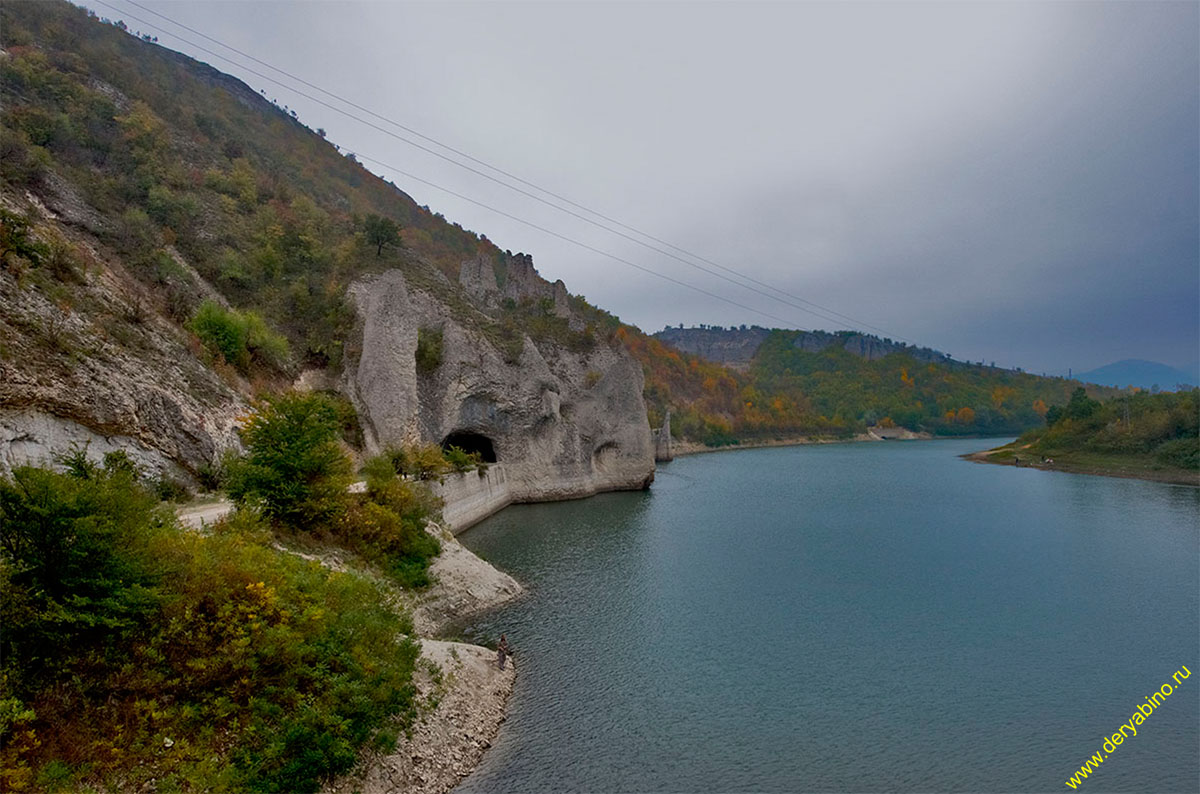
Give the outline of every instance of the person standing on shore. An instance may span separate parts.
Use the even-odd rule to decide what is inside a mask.
[[[507,656],[510,655],[510,650],[506,636],[502,633],[497,649],[498,666],[500,670],[504,670]]]

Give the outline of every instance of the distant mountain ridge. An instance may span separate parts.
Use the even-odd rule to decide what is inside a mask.
[[[1162,390],[1175,390],[1177,385],[1181,384],[1195,386],[1200,379],[1196,375],[1158,362],[1136,359],[1125,359],[1091,370],[1075,374],[1077,380],[1100,385],[1122,387],[1131,385],[1140,388],[1151,389],[1155,386]]]
[[[1065,404],[1081,383],[1061,377],[1046,377],[988,364],[955,360],[945,353],[855,331],[834,332],[769,329],[753,326],[730,327],[702,326],[695,328],[669,328],[649,336],[627,326],[618,330],[630,352],[642,362],[646,378],[645,397],[652,426],[658,426],[669,412],[671,435],[713,446],[759,441],[817,437],[849,438],[873,428],[900,428],[939,436],[1017,434],[1042,425],[1051,406]],[[1121,392],[1108,387],[1086,386],[1089,399],[1110,399]]]
[[[740,370],[747,369],[761,345],[770,336],[771,330],[757,326],[724,328],[719,326],[701,326],[692,328],[668,327],[652,336],[657,339],[679,350]],[[816,330],[799,332],[792,344],[796,349],[817,354],[830,348],[840,348],[868,361],[873,361],[897,352],[902,352],[923,363],[949,363],[953,361],[948,355],[929,348],[917,347],[873,335],[852,331],[831,332]]]

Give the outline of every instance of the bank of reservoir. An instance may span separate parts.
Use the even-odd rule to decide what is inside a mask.
[[[651,491],[608,494],[577,502],[509,507],[461,536],[461,541],[525,583],[530,595],[471,627],[481,636],[507,632],[521,666],[507,722],[480,768],[458,791],[1026,791],[1055,789],[1181,665],[1200,668],[1200,491],[1190,487],[970,464],[957,456],[980,445],[967,440],[774,448],[683,458],[661,467]],[[1200,679],[1193,677],[1085,785],[1096,791],[1193,791],[1200,771]]]

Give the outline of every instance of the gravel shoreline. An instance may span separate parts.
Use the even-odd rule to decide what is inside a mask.
[[[804,436],[786,439],[777,439],[753,441],[717,447],[713,447],[694,441],[672,441],[671,448],[672,456],[676,457],[748,449],[825,444],[834,444],[883,441],[885,438],[870,432],[847,438],[837,438]],[[933,440],[934,436],[925,432],[916,432],[901,428],[887,430],[889,440]]]
[[[445,794],[475,769],[505,720],[507,702],[515,682],[516,668],[511,659],[502,672],[498,667],[496,651],[481,646],[435,639],[440,634],[470,615],[502,605],[525,592],[517,581],[467,550],[448,532],[431,525],[430,530],[439,533],[443,550],[430,567],[435,582],[425,593],[404,595],[399,606],[412,612],[415,632],[423,650],[413,677],[420,714],[392,751],[366,753],[354,771],[321,789],[324,794]]]
[[[483,647],[461,643],[423,639],[421,657],[414,677],[418,701],[424,709],[407,735],[400,738],[394,750],[388,753],[372,753],[363,760],[361,774],[346,777],[324,790],[326,794],[395,794],[442,794],[450,790],[475,769],[504,721],[506,704],[515,680],[516,668],[510,662],[502,672],[497,666],[496,652]]]
[[[1092,466],[1057,460],[1043,463],[1032,456],[1025,462],[1019,463],[1014,459],[995,458],[993,454],[1008,448],[1001,447],[993,449],[963,454],[961,458],[977,463],[1012,466],[1047,471],[1052,471],[1158,482],[1196,487],[1200,487],[1200,473],[1180,470],[1155,471],[1151,470],[1126,470],[1114,467]]]

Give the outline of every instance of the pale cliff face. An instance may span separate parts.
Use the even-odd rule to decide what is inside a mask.
[[[707,328],[668,328],[656,333],[653,337],[681,351],[740,370],[748,369],[760,347],[770,334],[770,329],[755,327],[739,329]],[[921,362],[942,363],[951,361],[947,355],[931,349],[912,346],[862,333],[835,333],[814,330],[810,332],[799,332],[793,342],[793,347],[806,352],[819,353],[831,347],[839,347],[870,362],[900,351]]]
[[[642,369],[623,351],[600,343],[587,353],[575,353],[547,343],[539,347],[526,337],[518,362],[509,364],[484,336],[453,318],[446,306],[426,293],[409,288],[401,272],[391,271],[353,284],[349,292],[358,310],[362,332],[361,357],[348,365],[343,387],[357,406],[371,453],[389,445],[421,441],[441,443],[453,434],[465,434],[490,441],[497,462],[503,464],[515,501],[535,501],[581,496],[600,491],[646,487],[654,476],[653,446],[642,395]],[[443,347],[440,366],[428,373],[418,373],[415,356],[419,329],[441,329]]]
[[[215,462],[226,448],[237,448],[236,418],[248,410],[245,399],[196,356],[185,333],[157,312],[155,292],[135,280],[118,261],[108,259],[85,232],[59,222],[59,218],[89,218],[96,212],[82,204],[55,203],[56,213],[29,196],[22,204],[6,201],[4,208],[54,226],[62,237],[75,245],[81,260],[68,299],[52,300],[49,292],[32,282],[21,284],[11,271],[0,267],[0,475],[22,465],[50,466],[73,448],[84,449],[93,461],[110,452],[124,450],[147,475],[164,475],[187,482],[200,467]],[[177,261],[197,302],[214,294],[180,257]]]

